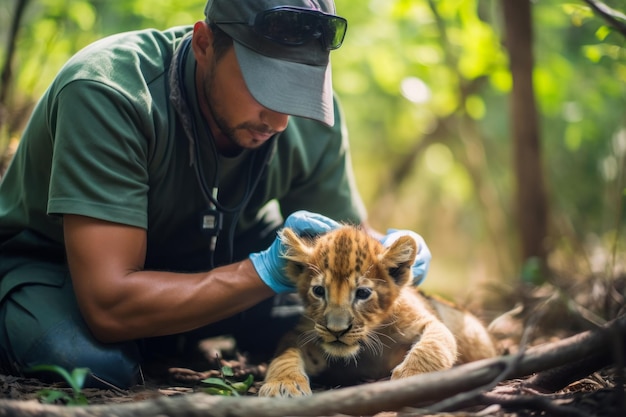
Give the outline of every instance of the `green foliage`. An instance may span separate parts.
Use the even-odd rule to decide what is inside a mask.
[[[444,292],[452,275],[477,273],[495,276],[518,276],[524,267],[515,256],[516,229],[514,219],[514,190],[508,100],[511,85],[499,1],[476,0],[452,1],[370,1],[368,13],[356,11],[349,0],[337,0],[338,10],[347,16],[350,24],[344,48],[333,57],[335,84],[343,99],[355,152],[357,179],[372,210],[374,225],[400,225],[420,231],[432,247],[434,258],[430,276],[442,277]],[[602,236],[615,236],[613,231],[624,227],[625,214],[616,200],[621,198],[618,186],[624,178],[624,133],[626,122],[626,53],[623,36],[606,25],[585,3],[549,0],[533,3],[535,67],[535,90],[540,111],[541,136],[555,235],[550,238],[555,250],[561,237],[578,241],[564,246],[580,248]],[[402,186],[389,183],[396,166],[406,152],[422,144],[425,151],[418,155]],[[411,79],[408,87],[429,93],[415,96],[402,89],[404,81]],[[361,73],[357,89],[349,82],[341,83],[356,73]],[[612,6],[623,11],[623,3],[613,2]],[[382,199],[391,185],[391,196]],[[585,253],[577,252],[571,256],[584,257]],[[425,285],[438,285],[429,278]],[[436,128],[446,126],[444,133]]]
[[[54,403],[61,402],[70,406],[83,405],[87,405],[88,401],[82,391],[85,380],[89,372],[88,368],[76,368],[70,373],[62,367],[54,365],[38,365],[29,369],[29,372],[51,372],[56,374],[63,378],[66,383],[72,388],[72,395],[69,395],[63,391],[55,389],[43,389],[37,392],[42,403]]]
[[[248,392],[254,381],[254,377],[250,374],[244,381],[231,381],[234,374],[232,368],[225,366],[222,369],[222,377],[220,378],[213,377],[204,379],[205,380],[200,381],[208,387],[203,388],[203,392],[211,395],[230,396],[238,396],[243,395]]]
[[[334,85],[341,98],[350,134],[357,183],[370,210],[370,223],[377,228],[396,227],[415,229],[425,237],[435,257],[425,285],[464,288],[449,281],[451,276],[519,277],[523,261],[516,258],[515,194],[509,124],[508,96],[512,86],[505,46],[500,0],[336,0],[337,10],[350,21],[343,48],[332,53]],[[587,242],[604,242],[607,236],[624,239],[626,214],[622,196],[626,150],[626,50],[623,36],[605,23],[581,0],[545,0],[533,3],[535,68],[534,81],[540,116],[542,149],[554,227],[547,241],[556,248],[584,248]],[[64,62],[77,50],[100,37],[117,32],[152,27],[191,24],[203,17],[204,0],[131,0],[120,2],[101,0],[44,0],[32,3],[21,27],[11,108],[17,111],[39,97]],[[0,27],[7,29],[12,6],[2,5]],[[605,0],[606,4],[624,13],[623,0]],[[416,152],[404,171],[398,171],[412,149]],[[6,30],[0,30],[0,49],[6,44]],[[623,249],[623,241],[612,242]],[[586,256],[578,251],[571,256]]]

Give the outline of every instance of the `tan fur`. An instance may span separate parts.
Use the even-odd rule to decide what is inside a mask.
[[[281,235],[287,250],[284,256],[288,261],[287,274],[295,282],[306,311],[297,327],[283,338],[278,355],[272,360],[259,395],[292,397],[311,394],[309,377],[315,377],[332,384],[354,384],[365,380],[378,379],[390,376],[394,379],[450,368],[455,364],[491,357],[496,354],[491,338],[477,318],[447,303],[425,296],[412,286],[411,268],[418,250],[416,242],[408,236],[401,237],[388,248],[384,248],[377,240],[355,227],[345,226],[312,240],[299,238],[291,229],[284,229]]]

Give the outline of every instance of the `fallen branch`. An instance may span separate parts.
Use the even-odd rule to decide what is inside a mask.
[[[449,370],[419,375],[400,380],[386,381],[328,391],[301,398],[290,399],[246,397],[238,398],[209,396],[205,394],[193,394],[176,397],[168,397],[133,403],[79,407],[65,407],[41,404],[31,401],[0,400],[0,416],[59,417],[107,416],[152,416],[157,415],[180,416],[228,416],[233,417],[254,415],[261,417],[286,416],[313,416],[338,414],[351,415],[372,415],[378,412],[398,410],[408,406],[426,405],[489,383],[500,376],[502,371],[509,367],[506,378],[518,378],[584,358],[592,354],[603,353],[611,355],[616,333],[623,340],[626,333],[626,316],[617,319],[602,328],[578,334],[563,340],[529,349],[523,356],[507,356],[484,360],[456,367]]]
[[[554,368],[548,369],[540,372],[529,378],[524,382],[523,386],[526,387],[539,390],[542,392],[554,392],[564,388],[573,382],[591,374],[597,370],[609,365],[613,363],[613,357],[604,353],[600,353]]]
[[[484,403],[489,404],[497,404],[505,407],[509,409],[519,408],[527,410],[530,409],[545,413],[550,416],[579,417],[587,417],[588,413],[582,411],[571,405],[565,404],[561,401],[557,404],[551,399],[537,395],[529,396],[512,396],[485,394],[481,396]]]

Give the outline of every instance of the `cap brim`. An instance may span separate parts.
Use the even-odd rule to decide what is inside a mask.
[[[329,126],[334,125],[334,114],[332,94],[332,81],[330,65],[317,66],[288,61],[259,54],[235,41],[234,46],[236,55],[245,81],[249,91],[260,104],[269,109],[281,113],[317,120]]]

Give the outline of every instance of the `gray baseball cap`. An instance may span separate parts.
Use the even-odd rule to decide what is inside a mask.
[[[284,42],[277,41],[268,37],[258,32],[260,17],[272,16],[279,24],[281,18],[289,17],[301,11],[310,12],[304,17],[321,16],[323,22],[337,23],[346,22],[343,18],[335,17],[335,8],[333,0],[208,0],[205,10],[207,21],[216,25],[234,39],[235,52],[246,84],[253,97],[263,106],[280,113],[303,117],[317,120],[329,126],[334,125],[334,115],[331,71],[330,66],[330,49],[336,49],[341,43],[345,29],[333,40],[334,33],[317,33],[318,39],[310,37],[298,43],[288,39]],[[274,21],[269,19],[264,28],[269,31]],[[306,24],[302,27],[311,30]]]

